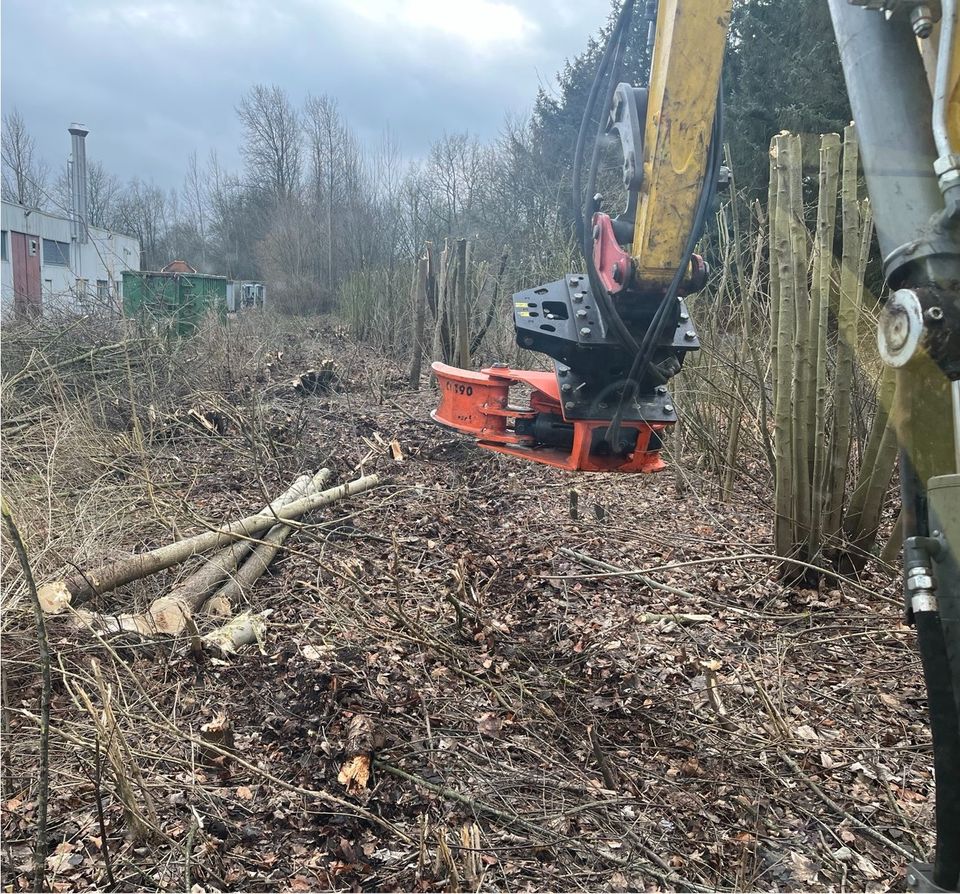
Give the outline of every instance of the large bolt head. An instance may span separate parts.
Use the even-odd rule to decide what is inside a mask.
[[[915,356],[918,350],[923,331],[923,312],[918,296],[911,289],[900,289],[895,292],[881,312],[878,329],[878,347],[881,357],[886,364],[895,368],[902,368]]]

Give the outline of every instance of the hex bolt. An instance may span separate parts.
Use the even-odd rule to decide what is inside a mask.
[[[578,309],[576,312],[576,318],[582,319],[587,317],[587,311],[583,309]]]
[[[524,345],[529,347],[533,345],[533,338],[528,336],[524,337],[523,341]]]
[[[687,322],[689,319],[689,315],[687,312],[683,311],[680,314],[679,319],[683,322]]]
[[[925,311],[924,316],[928,323],[938,323],[942,321],[944,317],[944,313],[942,308],[938,306],[932,306]]]
[[[673,412],[674,408],[673,405],[668,403],[664,405],[664,411],[669,413]]]
[[[579,330],[579,334],[583,337],[586,338],[590,336],[592,331],[589,327],[584,327]]]
[[[558,376],[561,377],[565,377],[568,375],[569,371],[566,369],[559,369],[558,372]]]
[[[564,405],[566,410],[571,410],[575,409],[576,405],[575,401],[567,401]]]
[[[505,362],[501,361],[497,361],[492,364],[492,368],[501,369],[506,369],[510,366]]]
[[[684,335],[684,338],[689,341],[695,340],[696,336],[694,330],[687,330]]]
[[[923,39],[928,38],[932,32],[934,23],[931,8],[926,5],[922,4],[914,7],[910,13],[910,19],[913,31],[916,37]]]
[[[664,395],[667,393],[667,389],[665,385],[660,385],[656,387],[656,392],[659,394]]]
[[[912,889],[916,889],[918,882],[916,875],[912,873],[908,873],[906,881],[908,887]]]
[[[585,292],[579,291],[573,294],[573,301],[578,303],[582,301],[585,296]]]
[[[599,409],[604,410],[608,409],[608,404],[604,402],[599,403]]]
[[[568,383],[564,383],[561,387],[561,391],[565,393],[568,393],[572,391],[572,386]]]

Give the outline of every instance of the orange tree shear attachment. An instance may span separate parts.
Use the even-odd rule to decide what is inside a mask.
[[[480,447],[573,471],[656,472],[666,467],[659,454],[661,446],[659,433],[674,420],[649,421],[626,417],[621,427],[620,442],[615,449],[605,439],[610,423],[609,418],[581,418],[573,413],[574,401],[566,401],[572,409],[565,411],[558,378],[571,377],[571,382],[564,382],[564,390],[572,389],[573,375],[568,368],[558,364],[557,373],[514,370],[505,366],[496,366],[477,372],[455,368],[436,361],[431,367],[440,387],[440,405],[431,415],[436,422],[476,437]],[[509,388],[514,385],[527,386],[530,391],[528,406],[514,406],[509,403]],[[642,411],[645,407],[633,405],[634,410]],[[668,405],[668,417],[673,411]]]

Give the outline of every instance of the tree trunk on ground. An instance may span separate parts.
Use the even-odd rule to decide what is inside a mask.
[[[216,598],[226,605],[230,605],[237,600],[244,598],[249,591],[266,570],[281,548],[286,539],[293,531],[292,527],[285,525],[276,525],[268,531],[254,548],[248,558],[232,577],[217,591]]]
[[[222,626],[203,636],[202,641],[204,647],[212,650],[221,655],[233,654],[241,646],[261,641],[270,610],[258,613],[244,612],[232,619]]]
[[[155,600],[146,611],[133,614],[123,614],[104,618],[106,628],[114,631],[127,630],[146,635],[168,634],[178,635],[188,628],[190,619],[203,605],[218,585],[235,571],[238,565],[254,546],[249,540],[241,540],[225,548],[212,557],[197,571],[169,593]],[[324,468],[313,477],[301,476],[288,491],[269,505],[261,514],[274,513],[304,496],[315,492],[326,482],[330,471]]]
[[[224,526],[151,551],[113,563],[96,572],[78,574],[66,579],[49,583],[40,588],[39,595],[45,611],[49,614],[65,611],[69,605],[76,607],[96,595],[111,591],[117,587],[173,566],[194,556],[243,538],[254,537],[271,528],[279,520],[296,520],[306,513],[378,486],[379,476],[369,475],[324,491],[304,497],[270,515],[256,514]]]

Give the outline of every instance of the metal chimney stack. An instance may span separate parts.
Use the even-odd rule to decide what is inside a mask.
[[[86,244],[88,240],[87,224],[88,220],[87,211],[87,167],[85,149],[85,138],[90,131],[80,123],[74,123],[68,128],[72,138],[71,190],[73,229],[74,237],[78,243]]]

